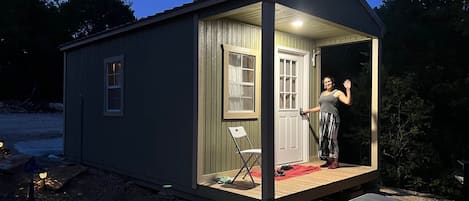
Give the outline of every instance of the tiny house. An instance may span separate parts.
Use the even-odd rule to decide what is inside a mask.
[[[312,200],[375,180],[378,176],[378,124],[380,40],[384,31],[383,24],[364,0],[275,0],[199,0],[140,20],[62,45],[61,50],[64,55],[64,92],[65,114],[64,155],[70,160],[126,175],[152,185],[172,184],[174,190],[184,195],[205,200]],[[318,117],[312,114],[310,122],[299,115],[299,110],[317,105],[321,87],[321,48],[349,43],[370,43],[372,88],[371,103],[371,164],[367,166],[352,164],[333,170],[326,169],[306,175],[280,181],[274,179],[274,167],[285,164],[303,164],[318,165],[317,145],[308,126],[318,129]],[[221,176],[233,176],[242,164],[227,129],[232,126],[243,126],[255,145],[262,149],[261,165],[262,175],[256,178],[254,188],[239,179],[232,184],[218,184],[213,178]]]

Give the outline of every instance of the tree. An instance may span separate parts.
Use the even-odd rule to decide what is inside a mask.
[[[0,8],[0,23],[2,26],[0,33],[0,83],[1,99],[14,99],[27,100],[37,97],[46,97],[57,100],[60,96],[62,79],[60,54],[57,48],[58,44],[64,41],[66,37],[62,32],[62,27],[58,20],[58,9],[44,0],[16,0],[14,1],[5,1]]]
[[[133,10],[130,9],[131,4],[127,4],[121,0],[68,0],[68,1],[60,4],[60,8],[66,24],[68,25],[66,31],[74,38],[78,38],[89,35],[115,27],[136,20]]]
[[[433,193],[454,196],[454,187],[446,176],[451,174],[455,169],[459,169],[455,161],[463,158],[467,160],[468,146],[463,139],[466,132],[465,125],[465,117],[469,110],[469,95],[466,91],[469,87],[469,61],[465,50],[468,44],[468,2],[463,0],[385,0],[377,12],[386,25],[387,31],[383,41],[383,63],[391,79],[386,82],[390,84],[394,82],[411,88],[409,100],[415,101],[416,107],[421,103],[431,105],[433,109],[427,114],[431,116],[427,122],[414,122],[418,123],[429,123],[429,129],[418,130],[425,137],[425,144],[420,145],[426,149],[410,149],[408,154],[415,154],[425,158],[424,152],[434,152],[436,156],[431,158],[430,169],[417,170],[405,162],[411,158],[405,158],[399,163],[404,164],[401,173],[412,175],[393,183],[400,185],[412,185],[420,182],[427,185],[425,190]],[[390,131],[394,124],[386,124],[383,129]],[[416,113],[420,112],[419,108],[414,108]],[[387,104],[396,104],[390,100]],[[392,98],[393,94],[388,94],[392,96],[382,98]],[[418,97],[417,101],[411,99]],[[383,115],[387,114],[383,110]],[[423,185],[413,185],[418,187]]]
[[[57,0],[15,0],[2,2],[0,9],[0,92],[0,100],[18,100],[22,102],[37,101],[61,101],[62,97],[63,60],[62,53],[58,50],[59,45],[77,38],[102,31],[135,20],[130,5],[120,0],[71,0],[67,1]]]
[[[418,172],[425,172],[424,169],[430,167],[431,161],[434,156],[431,141],[428,137],[429,133],[432,106],[419,97],[417,92],[413,86],[414,80],[412,76],[402,77],[385,77],[384,94],[382,102],[382,112],[381,119],[382,125],[380,142],[383,156],[382,160],[383,170],[383,176],[387,183],[406,187],[410,186],[414,189],[420,189],[426,184]]]

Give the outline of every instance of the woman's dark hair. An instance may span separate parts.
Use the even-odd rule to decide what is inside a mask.
[[[333,84],[334,85],[335,85],[335,81],[334,77],[327,75],[328,76],[324,76],[322,80],[324,81],[325,78],[329,78]]]
[[[329,78],[331,80],[333,88],[334,86],[335,88],[335,79],[331,76],[324,76],[322,80],[323,81],[325,80],[323,79]],[[326,86],[323,84],[324,89],[326,89]]]

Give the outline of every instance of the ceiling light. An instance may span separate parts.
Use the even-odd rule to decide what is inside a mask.
[[[292,22],[291,25],[298,28],[299,26],[300,28],[303,24],[303,21],[301,20],[296,20]]]

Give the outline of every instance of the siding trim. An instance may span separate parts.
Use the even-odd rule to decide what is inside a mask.
[[[320,47],[338,45],[347,44],[360,42],[367,41],[371,40],[371,38],[356,34],[353,34],[349,35],[343,36],[328,38],[320,40],[317,41],[317,46]]]
[[[67,123],[66,118],[66,88],[67,84],[66,86],[67,65],[66,66],[67,60],[67,54],[65,51],[63,54],[63,98],[62,96],[63,109],[62,113],[63,119],[63,124],[62,128],[63,136],[63,153],[65,156],[67,152],[66,148],[69,146],[66,146],[67,137],[66,134]]]
[[[197,129],[198,133],[197,144],[197,184],[203,182],[204,162],[205,161],[204,152],[205,142],[204,144],[205,134],[205,91],[205,66],[204,66],[206,54],[204,51],[205,49],[205,42],[203,34],[198,34],[198,56],[199,58],[197,71],[198,69],[198,112],[197,117],[198,125]],[[199,22],[198,31],[200,33],[204,33],[204,23]]]
[[[371,47],[372,57],[371,61],[372,67],[371,71],[372,77],[372,89],[371,112],[371,167],[376,170],[378,170],[379,157],[378,150],[378,141],[379,111],[379,79],[380,73],[379,64],[380,40],[375,38],[370,42],[372,43]]]
[[[200,125],[198,125],[199,122],[198,115],[200,105],[199,100],[199,75],[199,54],[200,56],[199,49],[199,22],[198,24],[199,18],[197,14],[193,16],[193,64],[192,68],[193,76],[193,102],[192,109],[193,107],[192,122],[193,127],[192,132],[192,188],[195,189],[197,188],[197,183],[199,175],[199,159],[200,155],[199,150],[199,146],[200,142],[198,129]]]

